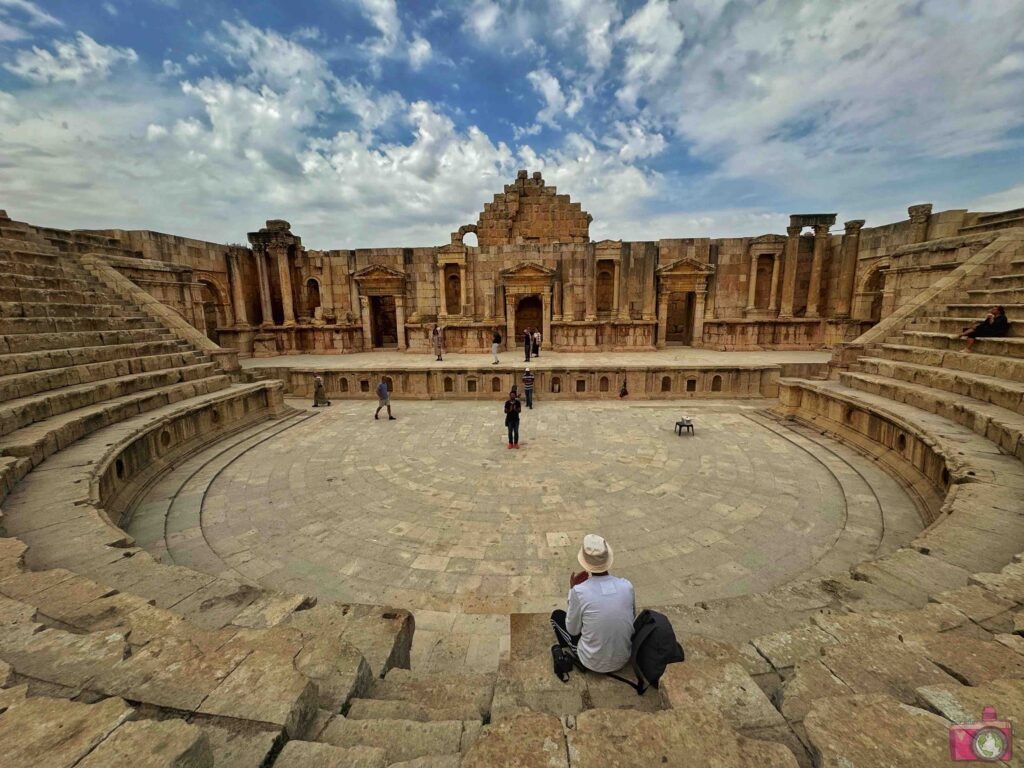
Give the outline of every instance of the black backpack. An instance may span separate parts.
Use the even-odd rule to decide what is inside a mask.
[[[636,683],[610,672],[608,676],[627,684],[636,690],[638,695],[643,695],[648,686],[658,688],[660,679],[668,664],[685,661],[685,653],[676,638],[669,619],[661,613],[646,608],[635,618],[630,664],[637,679]]]

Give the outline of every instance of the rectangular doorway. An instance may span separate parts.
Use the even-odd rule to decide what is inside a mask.
[[[695,292],[686,292],[684,293],[669,293],[668,298],[668,303],[666,337],[666,343],[687,346],[692,344],[695,304]]]
[[[383,296],[370,296],[371,337],[374,348],[397,348],[398,337],[397,332],[397,323],[394,296],[387,295]]]

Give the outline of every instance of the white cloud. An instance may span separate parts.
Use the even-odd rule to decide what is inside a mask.
[[[472,32],[485,40],[490,39],[497,26],[501,14],[501,10],[497,4],[491,0],[474,0],[466,14],[466,23]]]
[[[0,43],[9,42],[25,39],[31,36],[30,28],[50,26],[60,27],[64,24],[58,19],[42,9],[35,3],[28,0],[0,0]]]
[[[627,123],[617,122],[613,125],[615,136],[606,139],[607,145],[616,149],[620,158],[625,162],[652,157],[665,150],[667,143],[661,134],[649,130],[638,121]]]
[[[49,83],[68,82],[77,84],[93,79],[105,79],[110,73],[111,68],[121,62],[134,63],[139,58],[133,49],[104,46],[82,32],[78,32],[74,41],[54,41],[54,52],[34,46],[30,51],[21,50],[16,54],[14,63],[3,65],[11,72],[35,83]]]
[[[409,46],[409,56],[410,66],[415,70],[419,70],[430,60],[432,53],[432,48],[430,42],[426,39],[418,34],[414,34],[413,38]]]
[[[582,105],[582,97],[578,91],[574,89],[570,91],[570,97],[567,99],[557,78],[544,68],[528,72],[527,79],[533,88],[542,98],[544,102],[544,106],[537,114],[536,120],[551,127],[558,127],[557,117],[564,113],[571,118],[578,112]]]
[[[970,204],[970,210],[983,211],[999,211],[1024,208],[1024,183],[1006,189],[986,195],[977,199]]]
[[[117,16],[119,12],[116,6],[111,2],[104,2],[102,5],[103,9],[111,16]]]
[[[683,45],[684,35],[682,24],[675,18],[667,0],[650,0],[625,22],[617,35],[625,48],[622,84],[616,94],[620,103],[628,108],[635,109],[638,96],[646,89],[659,86],[663,81],[677,66],[676,58]]]
[[[181,65],[171,60],[165,59],[162,63],[162,71],[165,76],[170,77],[176,77],[182,75],[184,71]]]

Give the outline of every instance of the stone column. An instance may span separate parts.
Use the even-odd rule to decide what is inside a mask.
[[[706,282],[703,286],[699,286],[695,293],[695,303],[694,318],[691,345],[695,347],[703,347],[703,332],[706,292]]]
[[[505,300],[506,318],[506,336],[505,341],[507,350],[515,350],[518,342],[515,338],[515,312],[518,297],[514,294],[510,294],[506,292]]]
[[[562,285],[560,281],[554,283],[553,296],[553,304],[554,320],[560,323],[563,319],[562,314]]]
[[[284,326],[294,326],[296,321],[294,310],[292,287],[287,248],[281,247],[275,249],[274,255],[277,265],[281,294]]]
[[[460,264],[460,316],[464,316],[467,303],[467,282],[466,265],[464,264]]]
[[[780,270],[780,264],[782,257],[782,253],[775,253],[773,256],[773,263],[771,279],[771,283],[769,311],[776,314],[778,310],[778,304],[779,298],[778,293]]]
[[[830,238],[828,225],[819,224],[814,226],[814,245],[812,267],[808,292],[807,308],[805,316],[809,318],[819,318],[819,307],[821,299],[821,287],[824,257]]]
[[[398,294],[395,298],[396,324],[397,328],[397,343],[399,351],[407,349],[405,306],[405,297]]]
[[[642,319],[647,320],[652,320],[655,316],[655,281],[656,277],[655,272],[657,268],[656,260],[650,260],[647,264],[649,271],[644,277],[643,286]]]
[[[370,312],[369,307],[369,297],[360,294],[359,299],[360,314],[363,333],[363,351],[369,351],[373,349]]]
[[[656,347],[659,349],[664,349],[666,345],[668,302],[669,292],[664,287],[660,287],[658,292],[657,315],[657,338]],[[701,324],[704,322],[702,318]]]
[[[274,321],[272,307],[268,274],[267,255],[261,252],[254,252],[257,267],[261,305],[261,310],[263,316],[261,326],[270,326],[274,325]]]
[[[748,300],[745,312],[750,313],[755,310],[757,269],[758,261],[758,255],[752,251],[750,255],[750,261],[748,283]]]
[[[781,304],[779,312],[779,318],[793,318],[794,298],[798,263],[799,241],[800,234],[803,228],[799,226],[789,226],[787,230],[787,241],[785,247],[785,255]]]
[[[620,269],[620,262],[614,262],[613,283],[613,296],[612,317],[618,317],[619,313],[620,289],[619,283]]]
[[[585,265],[585,321],[594,321],[597,319],[596,310],[596,257],[592,254],[587,254]]]
[[[551,349],[552,342],[551,331],[551,323],[550,319],[551,315],[552,289],[550,287],[543,289],[542,298],[542,344],[547,345],[547,349]]]
[[[845,222],[845,231],[841,246],[841,267],[839,281],[839,294],[836,305],[836,318],[847,318],[851,317],[852,300],[855,283],[857,261],[858,261],[860,231],[864,224],[865,220],[853,220]]]
[[[923,242],[928,239],[927,234],[929,222],[932,210],[932,204],[911,205],[908,209],[911,224],[910,237],[910,244]]]
[[[231,296],[232,306],[236,326],[242,328],[250,328],[242,283],[241,259],[238,254],[233,253],[228,256],[231,270]]]
[[[336,321],[335,311],[334,294],[333,267],[331,257],[325,253],[322,257],[322,281],[320,294],[322,310],[324,315],[334,316]]]
[[[561,303],[562,315],[562,320],[566,322],[575,321],[575,313],[572,288],[572,274],[570,269],[569,274],[564,276],[561,286],[562,290],[562,299]]]
[[[438,309],[437,313],[439,320],[447,317],[446,294],[446,288],[444,274],[445,272],[443,263],[436,266],[437,272]]]

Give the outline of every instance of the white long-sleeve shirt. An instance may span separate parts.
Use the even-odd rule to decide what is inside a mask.
[[[569,590],[566,628],[571,635],[581,635],[576,652],[584,666],[595,672],[604,673],[619,670],[630,659],[635,605],[634,588],[628,580],[610,575],[600,576],[591,575],[587,580]]]

